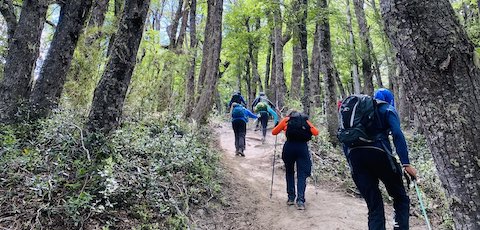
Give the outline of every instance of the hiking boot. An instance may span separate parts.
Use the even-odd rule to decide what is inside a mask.
[[[300,202],[302,201],[298,202],[297,203],[297,210],[305,210],[305,206],[304,202]]]
[[[288,204],[290,206],[295,204],[294,200],[290,200],[290,198],[287,202],[287,206]]]
[[[245,157],[244,151],[242,148],[239,152],[240,156]]]

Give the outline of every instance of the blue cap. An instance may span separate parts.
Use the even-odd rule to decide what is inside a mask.
[[[394,98],[394,96],[391,91],[385,88],[381,88],[377,90],[376,90],[374,94],[374,98],[380,100],[384,101],[388,103],[394,107],[395,107]]]

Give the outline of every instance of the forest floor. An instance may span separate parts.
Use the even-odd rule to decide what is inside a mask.
[[[234,135],[230,123],[221,123],[216,125],[215,129],[218,136],[218,147],[223,154],[222,159],[225,169],[225,176],[227,181],[224,187],[227,198],[226,202],[228,207],[220,213],[211,215],[217,220],[212,220],[208,228],[223,229],[321,229],[330,230],[337,229],[360,230],[367,229],[367,208],[363,199],[353,197],[343,192],[336,185],[320,184],[315,187],[309,178],[306,193],[306,210],[297,210],[295,206],[286,206],[287,195],[286,190],[285,173],[283,162],[280,158],[283,144],[285,138],[283,134],[279,135],[275,151],[275,136],[270,135],[271,129],[269,129],[265,143],[261,143],[261,131],[254,131],[253,122],[250,122],[247,131],[245,157],[235,156]],[[277,157],[275,165],[275,172],[273,190],[273,195],[270,199],[270,189],[272,170],[272,163],[274,151]],[[392,222],[393,210],[390,205],[386,205],[387,229],[392,229]],[[425,229],[421,220],[411,216],[411,229]]]

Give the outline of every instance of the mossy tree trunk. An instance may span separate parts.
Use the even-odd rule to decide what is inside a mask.
[[[452,200],[450,207],[456,229],[480,229],[480,157],[479,153],[480,147],[480,87],[480,69],[474,64],[478,58],[473,45],[455,14],[451,4],[448,0],[381,0],[382,15],[385,23],[387,33],[401,60],[406,65],[404,82],[407,87],[408,96],[416,108],[415,110],[421,123],[442,182]]]
[[[88,131],[93,132],[99,132],[104,134],[108,134],[117,128],[120,122],[125,98],[127,91],[136,62],[137,52],[141,41],[147,13],[149,8],[150,0],[126,0],[122,17],[119,26],[108,63],[100,81],[95,90],[92,104],[88,119],[87,126]]]
[[[34,120],[47,117],[53,108],[57,107],[63,90],[67,75],[77,43],[85,26],[87,20],[92,6],[92,0],[68,0],[62,5],[60,13],[59,20],[55,33],[46,58],[41,69],[39,77],[36,81],[30,98],[32,117]]]

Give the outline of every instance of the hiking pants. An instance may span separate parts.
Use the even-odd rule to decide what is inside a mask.
[[[264,139],[266,136],[267,128],[269,117],[269,113],[264,111],[262,111],[261,113],[260,111],[260,115],[259,119],[261,123],[262,127],[262,132]]]
[[[286,172],[287,192],[289,200],[295,200],[295,197],[297,202],[305,202],[306,179],[311,175],[311,170],[312,164],[308,148],[307,142],[288,141],[287,139],[283,147],[282,158],[285,164]],[[295,163],[297,170],[297,192],[295,195]]]
[[[240,119],[238,119],[233,121],[232,122],[232,126],[234,131],[235,137],[235,145],[236,151],[242,151],[245,149],[245,145],[246,127],[246,122]]]
[[[383,182],[389,195],[393,198],[393,204],[395,212],[394,219],[395,219],[394,230],[409,230],[409,209],[410,201],[403,184],[402,177],[402,169],[395,159],[384,152],[379,150],[366,148],[353,149],[349,154],[349,162],[351,167],[353,180],[367,204],[368,208],[368,225],[370,230],[385,230],[385,222],[384,205],[381,192],[379,188],[379,181]]]

